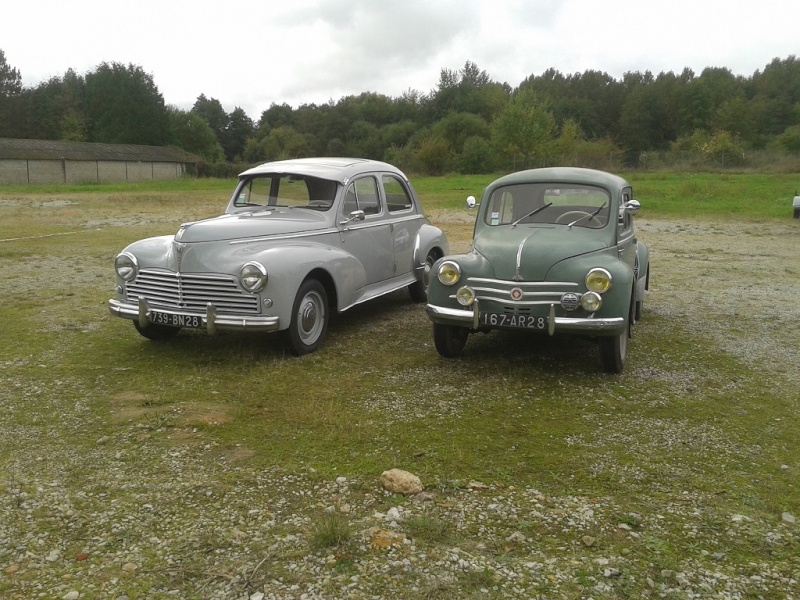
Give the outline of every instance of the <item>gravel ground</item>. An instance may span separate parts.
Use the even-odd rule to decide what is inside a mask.
[[[57,378],[58,351],[0,364],[0,425],[4,447],[16,448],[0,477],[0,597],[9,599],[164,598],[252,599],[404,598],[628,598],[631,591],[660,598],[799,598],[800,560],[790,552],[800,546],[794,514],[772,522],[754,521],[743,514],[731,514],[711,528],[705,508],[712,500],[690,491],[666,497],[657,514],[628,514],[610,498],[551,496],[531,487],[426,482],[426,492],[404,501],[380,489],[376,480],[326,479],[310,468],[299,472],[249,470],[243,456],[222,452],[201,431],[175,431],[158,421],[122,420],[109,436],[76,444],[100,417],[89,409],[90,395],[78,381]],[[652,249],[653,279],[645,310],[674,319],[774,377],[775,387],[797,396],[800,303],[785,299],[800,297],[800,227],[641,220],[640,236]],[[696,553],[676,559],[677,569],[658,568],[639,549],[663,540],[677,530],[698,543]],[[353,532],[349,545],[314,550],[311,543],[319,522],[336,514],[347,520]],[[732,538],[744,539],[765,550],[761,561],[740,563],[706,549]],[[714,425],[686,432],[687,439],[703,440],[724,455],[737,451]],[[647,426],[658,444],[665,425],[654,418],[619,429],[614,443],[631,444],[636,430]],[[669,377],[677,385],[692,385],[669,371],[653,368],[639,377]],[[425,527],[444,530],[440,538],[411,533]],[[30,284],[3,279],[3,292]],[[574,439],[573,444],[602,445],[603,439]],[[446,419],[458,414],[457,406],[441,407]],[[59,428],[51,429],[53,411],[59,413]],[[15,375],[40,369],[41,377]]]

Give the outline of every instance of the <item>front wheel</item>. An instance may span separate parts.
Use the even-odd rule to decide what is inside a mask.
[[[628,345],[631,331],[631,323],[634,309],[632,298],[630,313],[626,319],[625,326],[620,335],[616,336],[600,337],[599,340],[601,360],[604,371],[608,373],[622,373],[626,361]]]
[[[326,291],[322,284],[316,280],[308,279],[300,286],[293,304],[291,322],[287,333],[289,350],[294,356],[299,356],[313,352],[320,346],[324,339],[326,333],[328,320],[328,300]]]
[[[440,355],[446,358],[455,358],[461,356],[465,347],[469,333],[469,328],[433,323],[433,336],[436,349]]]
[[[144,337],[153,341],[159,341],[171,339],[177,335],[180,330],[180,327],[171,327],[152,323],[148,323],[145,327],[142,327],[137,320],[132,320],[133,324],[138,333]]]
[[[427,289],[429,282],[430,274],[433,265],[438,257],[434,251],[431,251],[427,256],[425,261],[423,273],[421,281],[416,281],[408,286],[409,293],[413,302],[422,303],[427,301]]]

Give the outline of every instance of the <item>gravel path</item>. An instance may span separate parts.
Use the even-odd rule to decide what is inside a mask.
[[[577,496],[552,497],[532,487],[498,486],[469,481],[458,487],[426,481],[426,491],[410,500],[390,495],[370,480],[326,479],[310,468],[299,472],[253,471],[239,455],[222,453],[201,431],[177,432],[158,421],[124,420],[109,435],[76,445],[101,417],[89,409],[91,395],[76,381],[59,377],[57,347],[51,353],[0,364],[0,428],[4,449],[14,446],[13,456],[0,471],[0,597],[11,600],[113,598],[305,599],[438,598],[625,598],[632,594],[662,598],[799,598],[800,558],[784,558],[800,543],[793,513],[773,523],[756,522],[738,513],[711,527],[704,511],[707,499],[690,491],[664,498],[660,512],[631,515],[611,499]],[[652,249],[653,276],[646,310],[675,320],[774,377],[775,386],[797,396],[800,301],[799,227],[641,220],[640,236]],[[696,554],[676,558],[677,569],[659,568],[637,549],[677,530],[698,543]],[[315,550],[310,546],[320,521],[337,515],[349,522],[353,540],[346,546]],[[763,559],[741,563],[704,549],[733,536],[765,549]],[[722,447],[728,442],[713,425],[686,434]],[[3,291],[32,289],[34,282],[4,280]],[[654,418],[645,424],[658,436],[659,422]],[[104,390],[103,373],[97,373],[98,390]],[[96,275],[85,272],[86,286]],[[55,430],[51,414],[59,414]]]

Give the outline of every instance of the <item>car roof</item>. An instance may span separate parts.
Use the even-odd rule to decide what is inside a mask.
[[[393,173],[404,180],[408,179],[399,169],[387,163],[369,159],[341,157],[316,157],[312,158],[299,158],[265,163],[242,172],[239,176],[240,178],[252,175],[279,173],[287,173],[310,176],[337,181],[344,183],[353,177],[367,172],[386,171]]]
[[[592,169],[573,167],[547,167],[516,172],[502,177],[492,182],[489,187],[493,188],[504,185],[538,182],[567,183],[580,183],[592,185],[597,185],[613,189],[618,189],[629,185],[625,179],[616,175],[603,171]]]

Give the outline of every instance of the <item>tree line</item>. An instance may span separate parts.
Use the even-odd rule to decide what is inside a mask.
[[[776,58],[748,78],[721,67],[707,67],[698,75],[687,67],[680,73],[627,72],[618,80],[601,71],[565,74],[553,69],[525,78],[516,88],[494,80],[470,60],[459,70],[442,69],[437,87],[426,94],[411,89],[396,98],[368,91],[323,104],[271,104],[255,122],[238,106],[228,114],[219,100],[200,94],[190,111],[166,104],[152,77],[136,64],[104,63],[83,75],[71,71],[29,88],[22,86],[19,70],[11,67],[0,49],[0,137],[175,146],[202,157],[209,174],[229,166],[306,156],[345,155],[385,160],[413,172],[436,174],[451,172],[482,173],[559,164],[574,164],[604,168],[610,164],[636,168],[665,154],[689,156],[696,162],[745,164],[750,153],[767,152],[777,156],[800,157],[800,62],[793,54],[785,59]]]

